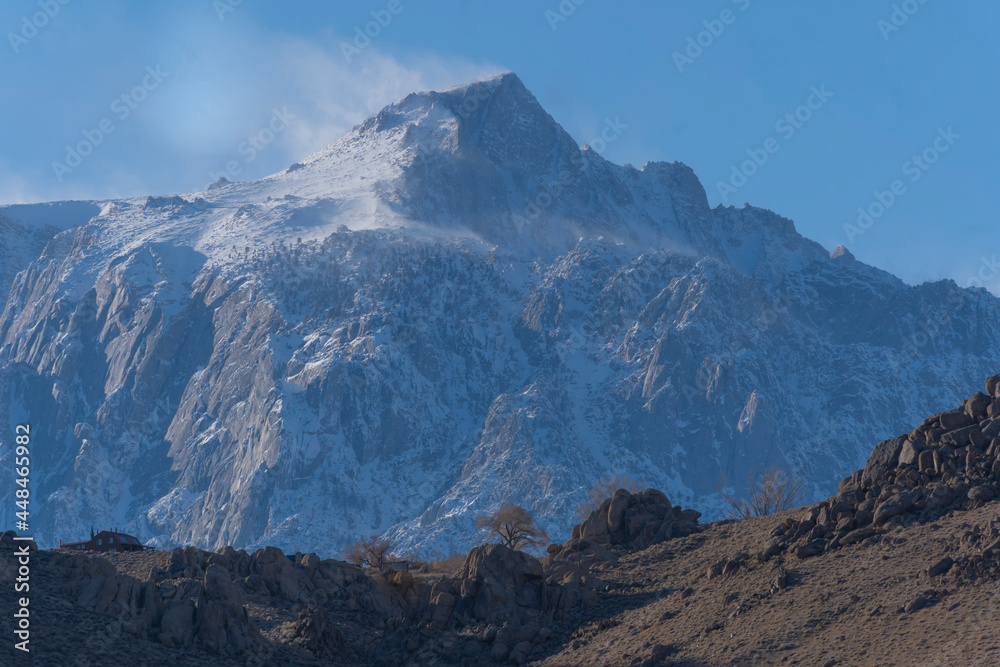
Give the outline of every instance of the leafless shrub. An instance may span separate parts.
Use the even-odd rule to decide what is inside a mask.
[[[750,475],[748,481],[749,493],[747,497],[737,497],[734,489],[724,479],[718,490],[728,507],[728,518],[739,520],[755,517],[768,516],[795,507],[800,499],[803,482],[800,478],[790,476],[779,467],[764,468],[758,475]]]
[[[644,490],[645,486],[640,482],[626,475],[616,475],[600,482],[588,492],[589,502],[580,503],[576,509],[577,516],[580,521],[584,521],[590,516],[591,512],[595,510],[607,499],[613,497],[617,489],[624,489],[632,493],[638,493]]]
[[[549,536],[545,530],[536,524],[531,514],[523,507],[508,503],[492,514],[477,516],[475,520],[477,528],[481,530],[486,529],[500,537],[501,543],[510,548],[518,550],[528,546],[542,546],[548,543]]]
[[[360,567],[366,567],[381,570],[384,565],[393,559],[391,541],[374,534],[363,538],[345,548],[344,555],[345,560]]]

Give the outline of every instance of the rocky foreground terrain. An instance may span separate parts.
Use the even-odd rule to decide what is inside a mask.
[[[191,548],[135,554],[86,555],[55,550],[31,552],[31,655],[12,649],[13,586],[2,587],[2,664],[69,665],[426,665],[653,666],[662,665],[1000,665],[1000,501],[1000,375],[958,407],[927,419],[910,433],[878,444],[864,469],[843,480],[835,496],[810,506],[756,519],[698,525],[699,512],[673,506],[664,494],[652,489],[633,494],[621,488],[541,558],[491,543],[471,549],[460,565],[411,563],[409,570],[378,573],[314,554],[285,554],[271,547],[250,554],[227,547],[213,553]],[[12,533],[0,539],[0,568],[7,583],[16,573]]]

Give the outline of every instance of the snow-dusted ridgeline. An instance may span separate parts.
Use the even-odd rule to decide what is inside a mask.
[[[329,146],[287,170],[256,182],[218,183],[207,191],[170,197],[9,207],[0,210],[0,286],[8,294],[0,325],[0,423],[34,425],[33,531],[46,544],[83,535],[90,525],[117,525],[155,544],[263,546],[330,554],[365,532],[390,533],[402,548],[441,554],[476,542],[472,516],[512,500],[530,507],[558,539],[591,485],[612,474],[627,474],[711,514],[721,478],[739,483],[762,464],[786,465],[809,480],[809,493],[825,497],[838,479],[863,464],[874,443],[969,395],[1000,366],[1000,302],[984,291],[966,291],[947,281],[915,287],[801,237],[789,220],[755,207],[711,209],[696,175],[682,163],[617,166],[576,145],[512,74],[446,91],[414,94],[380,112]],[[12,475],[9,449],[0,450],[0,477]],[[13,484],[2,483],[4,507],[13,507]]]

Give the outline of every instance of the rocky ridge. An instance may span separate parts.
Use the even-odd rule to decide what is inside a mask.
[[[396,564],[379,573],[313,554],[287,555],[273,546],[248,552],[227,547],[213,553],[190,547],[158,552],[95,555],[33,549],[31,554],[40,664],[89,664],[115,656],[133,656],[137,664],[278,664],[459,665],[614,666],[810,664],[834,665],[990,665],[1000,658],[1000,469],[997,459],[1000,375],[958,407],[929,417],[907,434],[876,445],[865,467],[842,481],[835,497],[771,517],[699,525],[699,512],[673,505],[661,491],[617,491],[571,529],[567,542],[550,544],[541,558],[492,543],[473,547],[458,570],[444,571],[416,562]],[[0,567],[6,578],[14,566],[12,532],[0,536]],[[0,604],[13,594],[5,589]]]
[[[1000,496],[1000,376],[992,376],[985,381],[986,393],[976,392],[959,407],[929,417],[907,434],[881,442],[873,451],[864,468],[841,481],[837,495],[809,507],[800,519],[789,518],[772,530],[771,537],[756,556],[765,562],[786,551],[801,559],[811,557],[862,541],[879,539],[879,535],[895,528],[933,521],[950,512],[980,507]],[[983,558],[969,556],[960,562],[948,557],[935,566],[934,574],[944,574],[956,565],[961,569],[976,570]],[[1000,535],[994,532],[969,537],[984,547],[981,556],[1000,555]]]
[[[652,490],[634,495],[622,489],[573,530],[575,536],[564,544],[552,544],[543,559],[493,543],[471,549],[460,571],[451,576],[428,577],[419,571],[391,567],[379,574],[314,554],[287,555],[272,546],[249,553],[228,546],[213,554],[189,546],[171,551],[97,555],[63,551],[32,551],[33,567],[44,574],[46,601],[51,611],[53,597],[63,604],[107,619],[107,645],[85,644],[76,657],[99,661],[100,655],[143,651],[147,643],[157,652],[184,651],[196,665],[200,659],[263,665],[292,658],[300,664],[483,664],[493,661],[524,665],[537,648],[555,641],[557,631],[573,626],[598,599],[598,590],[606,586],[593,571],[614,564],[622,551],[661,542],[696,530],[698,512],[673,508],[662,493]],[[0,536],[0,568],[5,574],[15,567],[13,531]],[[40,649],[43,655],[65,655],[71,644]]]

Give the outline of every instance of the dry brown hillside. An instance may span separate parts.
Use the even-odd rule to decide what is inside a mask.
[[[827,500],[773,516],[699,526],[700,513],[672,505],[660,491],[619,491],[601,503],[564,544],[551,544],[542,559],[495,544],[473,548],[458,571],[413,563],[410,570],[380,573],[314,554],[287,555],[271,547],[250,554],[227,547],[214,554],[188,547],[167,552],[98,555],[53,551],[31,552],[31,655],[14,651],[12,614],[0,615],[0,664],[67,665],[417,665],[657,666],[800,665],[1000,665],[1000,375],[960,407],[928,418],[910,432],[876,446],[865,468],[846,478]],[[12,533],[0,537],[1,607],[15,610],[14,580],[18,565]]]

